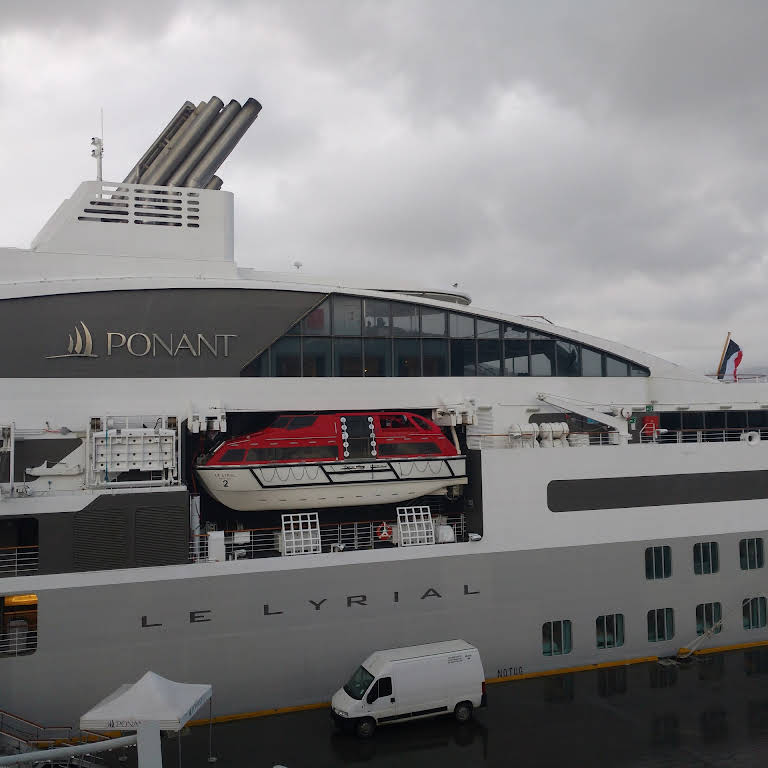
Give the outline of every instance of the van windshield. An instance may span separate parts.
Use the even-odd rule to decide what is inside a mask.
[[[362,665],[354,673],[349,680],[344,686],[344,691],[351,697],[357,700],[361,700],[374,678]]]

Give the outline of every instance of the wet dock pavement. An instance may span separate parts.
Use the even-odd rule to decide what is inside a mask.
[[[460,726],[448,717],[379,727],[372,739],[362,742],[350,734],[334,731],[327,708],[220,724],[213,727],[213,751],[219,768],[252,766],[258,768],[282,765],[291,768],[355,765],[452,768],[456,766],[602,766],[663,767],[674,766],[762,766],[768,762],[768,647],[698,657],[682,667],[647,663],[488,685],[489,708],[476,712],[474,721]],[[194,727],[181,736],[181,765],[190,768],[208,768],[208,727]],[[175,736],[164,741],[164,768],[177,767],[179,742]],[[110,758],[110,765],[135,765],[135,751],[125,763]]]

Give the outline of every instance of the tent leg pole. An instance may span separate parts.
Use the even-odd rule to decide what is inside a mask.
[[[178,768],[181,768],[182,760],[182,752],[181,745],[182,733],[181,729],[177,732],[178,744]]]

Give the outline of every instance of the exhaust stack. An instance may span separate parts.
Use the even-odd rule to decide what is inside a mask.
[[[123,181],[129,183],[165,186],[178,186],[219,190],[223,183],[215,173],[234,148],[261,111],[261,103],[250,97],[242,107],[233,99],[225,108],[221,99],[214,97],[207,102],[201,102],[196,108],[192,102],[186,101]]]

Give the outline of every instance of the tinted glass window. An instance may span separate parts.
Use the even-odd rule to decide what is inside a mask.
[[[526,340],[529,338],[528,334],[528,330],[519,326],[508,324],[504,325],[504,339],[511,339]]]
[[[477,318],[477,337],[482,338],[495,339],[499,338],[500,332],[500,327],[499,323]]]
[[[312,459],[316,460],[325,459],[338,459],[338,448],[333,445],[316,445],[314,446],[291,446],[276,448],[276,459],[283,461],[294,461]]]
[[[582,376],[597,377],[602,376],[602,354],[589,348],[584,347],[582,350]]]
[[[649,370],[641,366],[632,364],[631,366],[630,375],[634,377],[646,377],[650,376]]]
[[[247,461],[250,462],[275,461],[276,452],[274,447],[267,447],[265,448],[253,448],[248,450],[247,457]]]
[[[290,422],[292,417],[288,416],[279,416],[270,426],[274,428],[283,428],[287,426]]]
[[[287,333],[286,335],[300,335],[301,331],[301,323],[296,323]]]
[[[744,429],[747,425],[747,411],[728,411],[726,415],[726,421],[727,427],[732,429],[735,428]]]
[[[550,376],[554,375],[555,344],[554,339],[538,339],[530,341],[531,347],[530,370],[531,376]]]
[[[501,344],[498,338],[494,339],[486,338],[477,340],[477,346],[478,361],[477,372],[479,376],[497,376],[502,374]]]
[[[704,429],[704,416],[703,412],[697,411],[684,411],[682,414],[682,429]]]
[[[451,313],[449,321],[450,335],[453,338],[469,338],[474,337],[475,333],[474,322],[474,318],[470,316],[453,313]]]
[[[317,420],[317,415],[303,415],[293,417],[290,423],[286,428],[292,430],[308,427],[314,424]]]
[[[269,370],[270,350],[267,349],[242,369],[241,376],[252,377],[267,377],[270,375]]]
[[[768,428],[768,410],[763,410],[759,411],[748,411],[748,426],[755,428]]]
[[[381,697],[392,696],[392,682],[391,677],[386,677],[382,678],[378,681],[378,696]]]
[[[319,338],[307,337],[303,343],[303,375],[306,377],[326,377],[332,375],[331,354],[331,340],[328,338]]]
[[[452,339],[450,344],[451,366],[451,376],[476,376],[475,343],[474,339]]]
[[[721,429],[725,428],[725,413],[721,411],[708,411],[704,413],[706,428],[709,429]]]
[[[626,361],[615,358],[609,355],[605,355],[606,367],[606,376],[628,376],[628,365]]]
[[[367,338],[364,341],[365,367],[364,376],[371,377],[391,376],[391,343],[389,339]]]
[[[447,317],[445,311],[427,307],[421,307],[421,332],[423,336],[446,336],[446,325]]]
[[[423,376],[448,376],[448,340],[444,339],[424,339],[423,343]]]
[[[577,345],[572,343],[558,340],[556,342],[557,376],[579,376],[581,372],[579,349]]]
[[[361,340],[357,339],[351,339],[337,338],[334,342],[335,366],[334,375],[343,377],[352,376],[362,376],[362,347]]]
[[[419,312],[417,306],[393,302],[392,305],[392,320],[393,334],[397,336],[414,336],[419,334]]]
[[[330,321],[330,308],[331,304],[330,299],[326,299],[314,310],[307,315],[302,322],[302,332],[306,335],[323,335],[327,336],[331,334]]]
[[[362,312],[362,304],[361,299],[349,297],[335,296],[333,303],[334,310],[333,315],[333,331],[334,335],[349,335],[358,336],[361,334]]]
[[[364,299],[364,334],[371,336],[387,336],[391,334],[390,308],[390,302],[378,300]]]
[[[219,461],[224,462],[238,462],[242,461],[245,455],[245,449],[231,449],[226,451]]]
[[[521,375],[525,376],[529,375],[529,342],[526,340],[515,340],[505,339],[503,343],[504,345],[504,371],[506,376]]]
[[[398,377],[421,376],[420,342],[416,339],[394,339],[394,346],[395,370]]]
[[[413,415],[412,419],[418,426],[425,430],[432,431],[432,425],[423,418],[417,415]]]
[[[379,417],[379,420],[381,429],[405,429],[410,427],[411,425],[409,421],[405,416],[398,414],[392,415],[383,415]]]
[[[379,451],[382,456],[413,455],[436,455],[441,453],[439,446],[430,442],[398,442],[394,443],[382,442],[378,444]]]
[[[271,354],[271,375],[277,377],[296,377],[301,376],[300,341],[299,337],[284,337],[276,342],[272,347]]]

